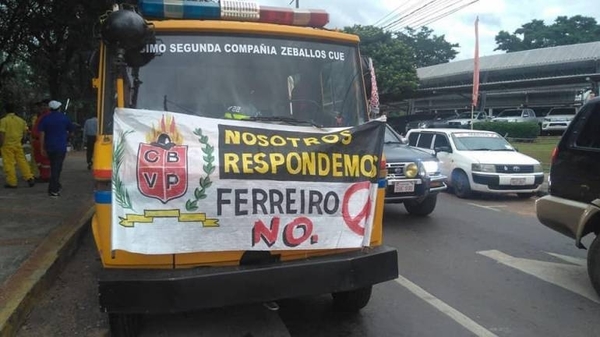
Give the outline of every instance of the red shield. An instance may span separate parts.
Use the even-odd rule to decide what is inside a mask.
[[[157,199],[164,203],[182,196],[187,192],[188,181],[187,178],[187,146],[178,145],[174,146],[162,146],[159,144],[140,144],[138,153],[137,181],[140,192],[145,196]]]

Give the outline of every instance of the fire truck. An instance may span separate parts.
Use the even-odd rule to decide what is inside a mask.
[[[368,303],[373,285],[398,277],[397,250],[384,245],[382,224],[387,167],[382,152],[384,121],[369,120],[367,89],[370,84],[359,52],[359,37],[324,28],[330,19],[326,11],[272,7],[248,1],[191,1],[141,0],[115,5],[100,18],[99,47],[95,56],[97,69],[93,84],[97,91],[97,112],[99,127],[93,163],[96,209],[91,228],[103,267],[99,280],[99,305],[108,314],[111,333],[115,336],[134,336],[139,329],[140,315],[180,312],[245,303],[272,303],[280,299],[331,293],[335,309],[357,311]]]

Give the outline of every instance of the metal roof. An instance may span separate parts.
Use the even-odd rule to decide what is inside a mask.
[[[489,71],[513,69],[535,67],[576,62],[589,61],[596,61],[600,59],[600,42],[585,43],[537,49],[501,54],[480,57],[480,72]],[[468,73],[473,73],[474,63],[473,59],[466,59],[417,69],[417,74],[420,80],[424,80],[436,78],[446,77]]]

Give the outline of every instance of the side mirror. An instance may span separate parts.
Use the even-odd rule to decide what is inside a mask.
[[[436,156],[438,152],[443,152],[452,153],[452,148],[451,150],[450,146],[439,146],[434,148],[436,154]]]

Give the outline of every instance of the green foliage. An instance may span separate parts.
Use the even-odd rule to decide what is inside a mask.
[[[397,33],[398,39],[411,48],[413,52],[416,66],[418,68],[444,63],[446,63],[455,58],[458,53],[454,48],[458,48],[460,44],[453,44],[446,41],[444,35],[438,36],[433,34],[433,30],[426,27],[422,27],[418,31],[414,29],[407,27],[404,33]]]
[[[134,131],[132,130],[128,130],[120,133],[119,142],[115,146],[113,157],[114,158],[112,172],[112,188],[115,196],[115,200],[118,205],[125,209],[133,209],[128,191],[125,186],[119,175],[119,172],[123,163],[125,151],[125,140],[128,135]]]
[[[546,25],[543,20],[532,20],[531,22],[524,24],[512,34],[505,31],[501,31],[496,35],[495,39],[498,46],[495,50],[502,50],[511,52],[527,50],[579,43],[591,42],[600,40],[600,26],[593,17],[586,17],[579,15],[571,17],[560,16],[555,19],[554,23],[550,25]]]
[[[367,26],[355,25],[355,26],[343,28],[345,32],[358,35],[361,40],[360,50],[362,55],[371,57],[375,66],[378,87],[380,95],[391,94],[398,97],[408,97],[416,90],[418,83],[414,58],[412,51],[409,47],[391,33],[379,28],[372,26]]]
[[[198,141],[202,144],[203,159],[205,163],[203,166],[203,170],[206,175],[205,177],[200,177],[198,187],[194,191],[194,198],[186,200],[186,211],[195,211],[199,208],[198,203],[207,197],[206,193],[206,189],[210,187],[212,183],[210,176],[214,172],[216,168],[214,164],[215,159],[214,154],[214,146],[210,145],[208,136],[204,135],[202,129],[196,128],[193,133],[198,137]]]
[[[505,137],[511,138],[530,139],[535,139],[539,134],[540,130],[539,126],[537,122],[526,122],[522,123],[508,122],[481,122],[473,124],[473,128],[479,130],[484,130],[493,131]]]

